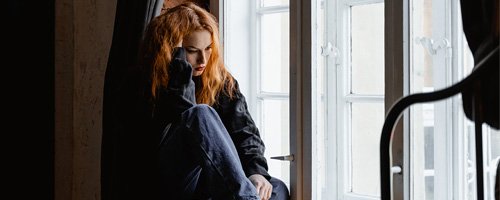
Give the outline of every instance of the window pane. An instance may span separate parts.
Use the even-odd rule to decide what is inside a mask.
[[[435,117],[434,104],[418,104],[411,107],[411,139],[412,164],[411,165],[413,181],[414,199],[434,199],[434,177],[435,171],[434,164],[436,152],[445,148],[440,148],[436,151],[434,147],[437,145],[439,147],[444,147],[446,143],[435,144],[435,139],[434,135],[435,131]]]
[[[261,59],[261,90],[267,92],[279,92],[288,93],[289,89],[289,13],[276,13],[274,14],[267,14],[262,16],[261,21],[261,47],[260,51]]]
[[[382,126],[385,116],[383,103],[352,103],[351,106],[352,112],[351,121],[352,137],[351,141],[352,147],[351,157],[352,167],[352,192],[359,194],[373,196],[380,196],[380,175],[379,148]]]
[[[486,196],[490,198],[490,199],[494,199],[494,195],[495,179],[496,176],[500,176],[500,174],[496,174],[497,165],[500,161],[500,130],[496,130],[492,128],[487,125],[483,125],[483,133],[486,137],[484,143],[486,143],[486,151],[485,156],[487,156],[485,160],[485,168],[487,169],[485,179],[486,182],[485,187],[487,187],[486,192]]]
[[[500,161],[500,145],[497,144],[500,144],[500,131],[489,128],[490,132],[489,133],[490,138],[489,142],[490,144],[488,148],[489,148],[488,150],[490,151],[492,163],[494,163]]]
[[[410,146],[411,162],[411,177],[414,177],[412,191],[414,199],[428,200],[433,199],[447,198],[445,193],[446,189],[446,185],[440,184],[449,175],[443,170],[446,166],[446,161],[439,158],[453,155],[446,153],[448,143],[446,139],[447,129],[446,124],[452,122],[447,120],[447,114],[445,110],[446,103],[430,103],[428,104],[420,104],[412,106],[410,112],[411,142]],[[444,27],[439,27],[435,26],[442,23],[446,20],[441,19],[446,11],[442,4],[433,2],[429,0],[420,0],[418,1],[412,1],[411,20],[410,30],[411,34],[410,45],[411,58],[410,79],[410,93],[423,92],[429,92],[439,87],[444,87],[444,82],[438,80],[445,80],[446,76],[446,65],[443,64],[444,56],[436,54],[430,44],[438,37],[445,36]],[[436,13],[438,10],[444,13]]]
[[[428,0],[423,0],[421,1],[413,1],[413,7],[411,27],[412,35],[411,51],[412,56],[411,60],[412,64],[411,89],[411,93],[420,92],[426,92],[434,90],[433,75],[433,54],[428,50],[432,50],[427,47],[433,37],[433,12],[432,2]],[[442,68],[446,66],[439,66]]]
[[[289,103],[287,99],[285,100],[262,100],[262,117],[261,136],[266,146],[265,156],[267,159],[269,167],[269,173],[285,182],[289,186],[289,176],[290,162],[271,159],[269,158],[273,156],[289,155],[290,151],[289,144]]]
[[[289,4],[289,0],[261,0],[261,4],[263,7],[274,6],[280,6],[287,5]]]
[[[352,78],[351,82],[352,86],[352,93],[359,94],[384,94],[384,3],[375,3],[377,4],[360,5],[351,7],[351,29],[352,33],[351,46],[351,68]]]

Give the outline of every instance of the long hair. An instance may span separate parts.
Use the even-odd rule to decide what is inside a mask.
[[[229,71],[225,68],[222,57],[222,51],[219,40],[218,25],[215,17],[202,8],[193,3],[187,2],[169,9],[164,13],[152,20],[147,26],[141,49],[141,64],[149,79],[148,85],[150,93],[150,97],[154,100],[158,97],[158,90],[167,87],[169,77],[168,70],[172,57],[174,47],[186,36],[195,31],[206,30],[211,33],[212,45],[211,43],[212,52],[205,69],[201,76],[201,88],[196,91],[196,103],[212,105],[215,103],[217,95],[222,91],[232,99],[235,89],[235,82]]]

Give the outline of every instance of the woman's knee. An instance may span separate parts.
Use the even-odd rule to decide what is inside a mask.
[[[183,114],[183,120],[186,126],[186,128],[197,135],[200,134],[206,137],[213,138],[226,137],[227,134],[223,134],[227,132],[220,118],[215,110],[211,107],[205,104],[198,104],[187,110]]]
[[[185,119],[187,119],[195,117],[210,117],[210,118],[218,116],[216,112],[213,108],[206,104],[197,104],[182,113],[182,117]]]
[[[289,191],[287,186],[284,182],[277,178],[271,177],[271,179],[269,180],[273,187],[273,191],[272,193],[271,200],[289,200],[290,198],[290,196]]]

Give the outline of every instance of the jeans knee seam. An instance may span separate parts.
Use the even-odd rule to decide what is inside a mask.
[[[233,191],[233,190],[230,186],[228,182],[229,182],[222,173],[219,168],[215,165],[213,161],[208,154],[203,147],[200,147],[203,153],[203,154],[207,159],[210,163],[210,164],[215,170],[224,181],[224,184],[225,182],[227,188],[234,194],[237,191]]]

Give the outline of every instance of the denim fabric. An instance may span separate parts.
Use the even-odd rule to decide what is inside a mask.
[[[160,181],[160,193],[162,199],[191,199],[204,198],[203,195],[207,194],[213,199],[235,199],[250,200],[259,199],[255,188],[245,175],[233,143],[218,115],[210,106],[200,104],[192,107],[182,113],[180,120],[174,122],[167,136],[166,142],[162,146],[159,153]],[[211,185],[203,189],[197,188],[200,177],[203,173],[205,177],[210,177]]]
[[[271,196],[270,200],[289,200],[290,198],[289,190],[288,189],[286,185],[280,180],[274,177],[271,177],[271,179],[269,181],[273,187]]]

